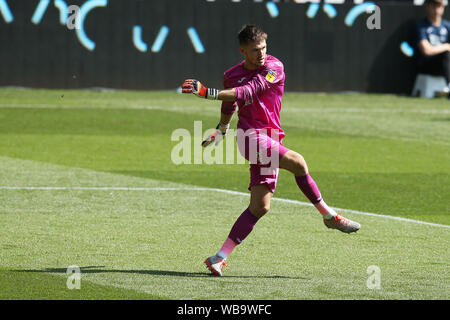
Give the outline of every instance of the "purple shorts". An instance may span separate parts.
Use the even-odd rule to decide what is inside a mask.
[[[274,130],[270,131],[255,129],[244,130],[238,130],[237,135],[237,142],[240,153],[244,158],[250,162],[250,178],[249,191],[254,185],[266,184],[270,191],[274,194],[278,177],[279,167],[280,160],[289,149],[282,145],[282,138],[279,137]]]

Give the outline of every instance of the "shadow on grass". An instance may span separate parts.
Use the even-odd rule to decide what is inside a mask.
[[[89,273],[118,273],[141,274],[148,275],[165,276],[182,277],[186,277],[193,278],[191,277],[208,278],[212,276],[206,272],[182,272],[166,270],[122,270],[104,269],[103,270],[104,266],[88,266],[84,267],[80,267],[80,272],[88,274]],[[279,275],[267,276],[256,276],[224,276],[224,278],[245,278],[252,279],[250,278],[259,279],[294,279],[309,280],[309,278],[299,277],[292,277]],[[37,269],[33,270],[33,269],[15,270],[13,271],[22,272],[50,273],[61,273],[66,274],[67,268],[47,268],[42,270]]]

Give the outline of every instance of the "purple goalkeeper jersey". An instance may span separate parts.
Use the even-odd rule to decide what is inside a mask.
[[[238,114],[239,120],[237,126],[238,129],[246,130],[251,129],[265,129],[269,132],[274,129],[278,131],[279,139],[283,139],[285,135],[281,127],[280,120],[280,112],[285,80],[284,67],[281,61],[271,55],[266,55],[266,60],[264,65],[255,70],[248,70],[244,68],[244,61],[227,70],[224,74],[223,80],[225,89],[231,88],[235,88],[236,92],[236,102],[222,102],[221,112],[225,114],[231,114],[239,107]]]

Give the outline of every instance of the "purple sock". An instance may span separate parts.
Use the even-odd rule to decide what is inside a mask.
[[[239,216],[239,217],[236,221],[231,230],[228,237],[236,243],[238,244],[242,242],[250,233],[253,229],[256,223],[259,219],[252,214],[248,208]]]
[[[298,186],[305,195],[310,201],[310,202],[314,204],[319,203],[321,199],[322,199],[321,194],[315,182],[309,174],[309,173],[304,176],[296,176],[295,179]]]

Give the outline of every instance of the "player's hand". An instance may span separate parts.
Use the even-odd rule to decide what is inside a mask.
[[[202,142],[202,147],[206,147],[211,144],[215,142],[215,146],[217,146],[221,140],[223,140],[227,131],[229,127],[229,124],[225,125],[219,122],[219,123],[216,128],[216,131],[214,132],[204,140]]]
[[[186,80],[185,80],[182,86],[182,93],[192,93],[200,97],[212,100],[217,100],[218,96],[219,90],[205,87],[200,81],[193,79],[188,79]]]

